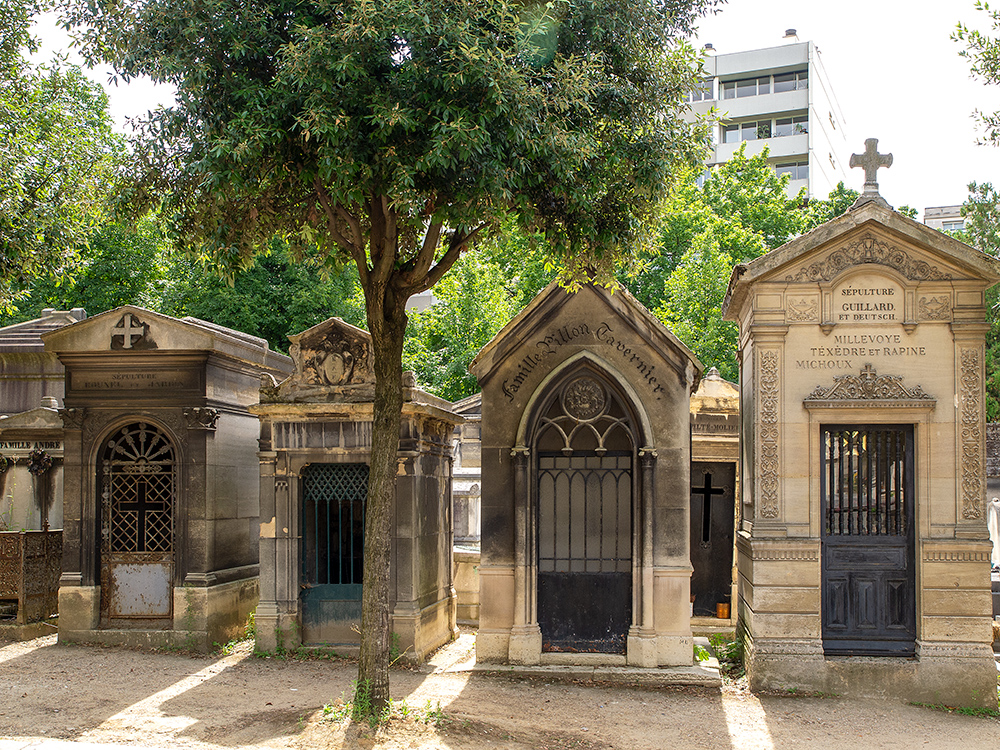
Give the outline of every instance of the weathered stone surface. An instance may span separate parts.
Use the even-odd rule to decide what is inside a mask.
[[[702,368],[685,347],[623,289],[610,290],[585,284],[575,295],[551,284],[478,354],[471,367],[482,389],[482,474],[480,598],[480,629],[477,641],[477,659],[537,665],[542,656],[542,635],[534,606],[539,569],[534,540],[537,513],[532,478],[538,455],[545,450],[571,457],[576,450],[604,451],[600,436],[586,449],[565,434],[565,446],[539,426],[547,419],[568,419],[584,425],[606,417],[613,404],[620,404],[628,442],[614,447],[630,455],[636,489],[630,504],[638,535],[633,545],[634,574],[630,584],[635,603],[626,647],[628,663],[646,663],[645,638],[655,643],[652,660],[660,665],[691,663],[690,603],[690,398]]]
[[[996,686],[988,660],[988,546],[985,542],[986,432],[984,421],[984,291],[1000,279],[1000,267],[994,259],[888,209],[882,201],[868,200],[839,217],[734,271],[724,307],[725,316],[740,324],[742,415],[742,511],[738,543],[740,616],[748,636],[747,667],[754,688],[790,687],[862,695],[891,695],[937,702],[985,705]],[[913,658],[824,655],[824,644],[836,641],[823,608],[833,595],[828,581],[832,537],[823,502],[842,490],[829,488],[821,441],[824,430],[886,429],[912,430],[913,498],[911,546],[887,554],[912,582]],[[847,482],[868,488],[859,447],[842,470]],[[883,552],[854,548],[849,566],[859,582],[863,554],[875,559]],[[881,497],[890,495],[889,480],[872,475]],[[872,616],[889,611],[876,591]],[[957,643],[967,650],[959,654],[945,649]]]
[[[174,643],[187,639],[190,646],[205,650],[237,633],[251,610],[257,593],[258,532],[257,421],[246,409],[257,400],[261,374],[282,376],[291,370],[291,359],[271,351],[264,340],[191,318],[179,320],[130,305],[42,334],[46,352],[58,357],[66,369],[65,408],[61,412],[64,435],[64,555],[60,605],[68,607],[59,638],[78,641]],[[138,476],[166,476],[148,491],[124,502],[151,503],[158,508],[144,518],[155,528],[158,574],[171,591],[147,619],[119,617],[131,610],[120,601],[124,590],[148,593],[149,550],[117,553],[116,567],[97,554],[107,517],[99,499],[107,493],[97,485],[99,476],[108,477],[102,458],[110,442],[133,440],[124,436],[128,430],[138,430],[126,461]],[[115,576],[139,576],[136,583],[115,592]],[[155,434],[165,452],[144,454]]]

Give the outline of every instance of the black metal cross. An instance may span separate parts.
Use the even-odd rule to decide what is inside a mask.
[[[142,552],[146,551],[146,513],[151,512],[162,512],[164,508],[163,500],[147,500],[148,480],[140,476],[136,483],[136,497],[121,500],[117,503],[119,512],[130,512],[135,511],[137,516],[136,525],[136,549],[131,551]]]
[[[703,505],[702,543],[707,543],[710,539],[711,515],[711,500],[713,495],[723,495],[725,492],[725,488],[718,488],[712,487],[712,474],[707,471],[704,475],[704,487],[692,487],[692,494],[701,493]]]
[[[891,167],[893,160],[892,154],[878,154],[877,149],[878,138],[869,138],[865,140],[866,148],[864,154],[852,154],[849,163],[851,168],[862,167],[865,173],[864,195],[878,195],[877,170],[882,167]]]

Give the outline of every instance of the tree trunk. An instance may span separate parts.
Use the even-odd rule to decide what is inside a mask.
[[[355,697],[355,711],[377,717],[381,715],[389,699],[388,675],[390,642],[389,571],[402,405],[402,353],[406,325],[405,298],[398,298],[390,287],[383,290],[366,289],[367,319],[373,342],[375,391],[369,482],[367,499],[359,666]]]

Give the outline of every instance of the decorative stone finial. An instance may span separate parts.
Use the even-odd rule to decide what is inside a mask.
[[[879,154],[877,150],[878,138],[869,138],[865,140],[866,146],[864,154],[852,154],[849,163],[851,168],[862,167],[865,172],[865,180],[863,192],[851,208],[857,208],[869,202],[875,201],[886,207],[891,208],[879,194],[877,179],[877,170],[882,167],[889,168],[894,160],[892,154]]]

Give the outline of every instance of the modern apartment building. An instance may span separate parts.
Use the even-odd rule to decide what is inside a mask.
[[[952,205],[950,206],[926,207],[924,213],[924,224],[934,229],[950,231],[963,231],[965,227],[964,219],[961,213],[962,205]]]
[[[844,131],[844,119],[825,73],[817,47],[811,41],[798,42],[793,29],[785,33],[789,43],[774,47],[719,55],[707,44],[704,65],[707,75],[702,87],[691,95],[691,112],[703,115],[715,107],[719,120],[714,125],[714,149],[706,163],[710,167],[727,161],[745,141],[748,155],[757,154],[767,146],[770,160],[778,174],[790,174],[789,195],[795,195],[804,186],[811,197],[825,198],[840,181],[846,181],[850,153]]]

